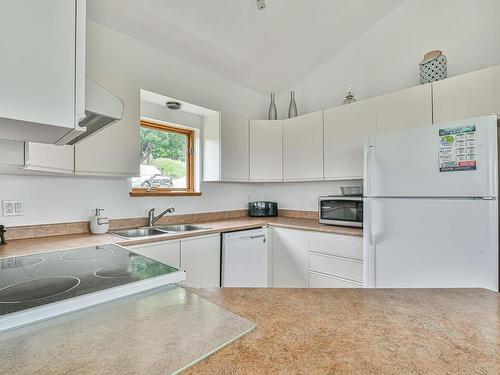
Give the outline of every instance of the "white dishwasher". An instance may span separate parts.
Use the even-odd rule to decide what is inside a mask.
[[[223,234],[222,257],[222,287],[268,287],[268,253],[267,228],[256,229],[233,232]]]

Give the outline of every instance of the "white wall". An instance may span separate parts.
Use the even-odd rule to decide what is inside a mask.
[[[141,117],[145,117],[149,118],[163,121],[168,122],[173,124],[182,125],[194,128],[201,129],[203,124],[203,120],[202,116],[197,115],[180,111],[174,111],[156,104],[145,101],[141,101],[141,107],[140,111]]]
[[[0,175],[0,200],[23,199],[25,203],[25,214],[20,217],[0,217],[0,223],[9,226],[79,221],[89,219],[95,207],[104,208],[107,216],[117,218],[145,216],[149,208],[173,205],[179,213],[203,212],[246,208],[249,199],[276,199],[283,208],[306,209],[315,210],[317,193],[337,193],[339,184],[326,182],[293,184],[251,184],[205,183],[202,187],[203,195],[199,197],[182,197],[132,198],[128,196],[129,186],[127,179],[37,176]],[[127,113],[125,120],[127,126],[132,126],[139,120],[139,90],[141,86],[148,90],[213,109],[234,112],[250,118],[262,118],[265,111],[265,96],[257,93],[146,46],[126,36],[92,22],[88,22],[87,58],[90,72],[97,81],[126,99]],[[145,107],[143,111],[151,116],[169,121],[159,109]],[[110,60],[124,62],[111,71],[106,68]],[[99,61],[106,61],[101,72]],[[190,125],[194,125],[195,120],[189,119]],[[120,141],[117,135],[113,140]],[[131,102],[136,97],[137,103]]]
[[[442,49],[449,58],[449,76],[500,63],[500,24],[497,19],[500,12],[500,0],[408,0],[331,60],[296,85],[298,106],[301,113],[337,105],[342,102],[347,74],[353,75],[355,93],[358,98],[369,97],[418,84],[418,63],[425,52],[432,49]],[[338,188],[354,182],[320,182],[253,184],[204,183],[202,197],[142,198],[129,198],[129,183],[123,179],[68,177],[15,176],[0,175],[0,199],[25,199],[25,217],[0,217],[0,223],[9,226],[87,220],[95,207],[102,207],[111,218],[144,216],[150,207],[176,206],[178,213],[186,213],[245,208],[248,200],[266,199],[278,201],[282,208],[316,210],[316,195],[339,193]],[[123,88],[116,82],[147,82],[146,89],[216,110],[230,111],[252,118],[264,118],[267,98],[241,86],[190,65],[176,58],[152,49],[130,38],[89,21],[88,57],[92,64],[92,76],[105,86],[109,83],[118,92],[128,92],[130,88]],[[100,58],[109,60],[109,55],[118,53],[125,65],[111,73],[98,71]],[[288,93],[280,96],[278,108],[283,117],[288,110]],[[148,56],[154,57],[154,64],[148,61]],[[126,77],[133,74],[141,77]],[[113,43],[114,49],[107,44]]]
[[[360,181],[342,182],[273,183],[267,184],[204,183],[202,197],[166,197],[132,198],[128,196],[129,184],[125,179],[116,179],[72,177],[0,175],[0,200],[9,199],[23,199],[25,204],[24,217],[0,217],[0,223],[9,226],[80,221],[89,220],[94,208],[105,208],[105,214],[112,218],[121,218],[146,216],[148,210],[153,207],[161,208],[173,205],[180,214],[186,213],[205,212],[248,208],[246,202],[260,199],[277,201],[281,208],[317,210],[317,195],[328,194],[339,194],[339,186],[359,185]]]
[[[500,63],[500,23],[497,18],[500,13],[500,0],[407,0],[392,12],[350,44],[334,57],[295,85],[299,114],[340,105],[344,98],[348,75],[352,76],[355,96],[359,99],[370,97],[420,84],[418,64],[426,52],[435,49],[443,50],[448,59],[448,77]],[[287,89],[278,96],[278,114],[284,119],[288,110],[289,94]]]

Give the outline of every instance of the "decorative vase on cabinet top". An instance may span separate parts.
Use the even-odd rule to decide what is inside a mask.
[[[271,93],[271,99],[268,111],[268,120],[277,120],[277,110],[275,102],[275,93]]]
[[[290,101],[288,113],[288,118],[296,117],[298,114],[295,98],[295,91],[292,90],[290,93]]]

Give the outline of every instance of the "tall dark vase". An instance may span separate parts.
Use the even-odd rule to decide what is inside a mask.
[[[298,114],[295,98],[295,91],[292,90],[290,93],[290,101],[288,113],[288,118],[296,117]]]
[[[268,119],[271,120],[277,120],[277,110],[275,100],[275,93],[271,93],[269,109],[268,110]]]

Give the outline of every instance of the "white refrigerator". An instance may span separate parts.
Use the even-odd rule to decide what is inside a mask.
[[[498,291],[499,284],[498,227],[498,174],[497,117],[492,115],[478,118],[393,131],[376,135],[368,139],[365,148],[364,213],[364,272],[365,286],[380,288],[417,288],[480,287]]]

